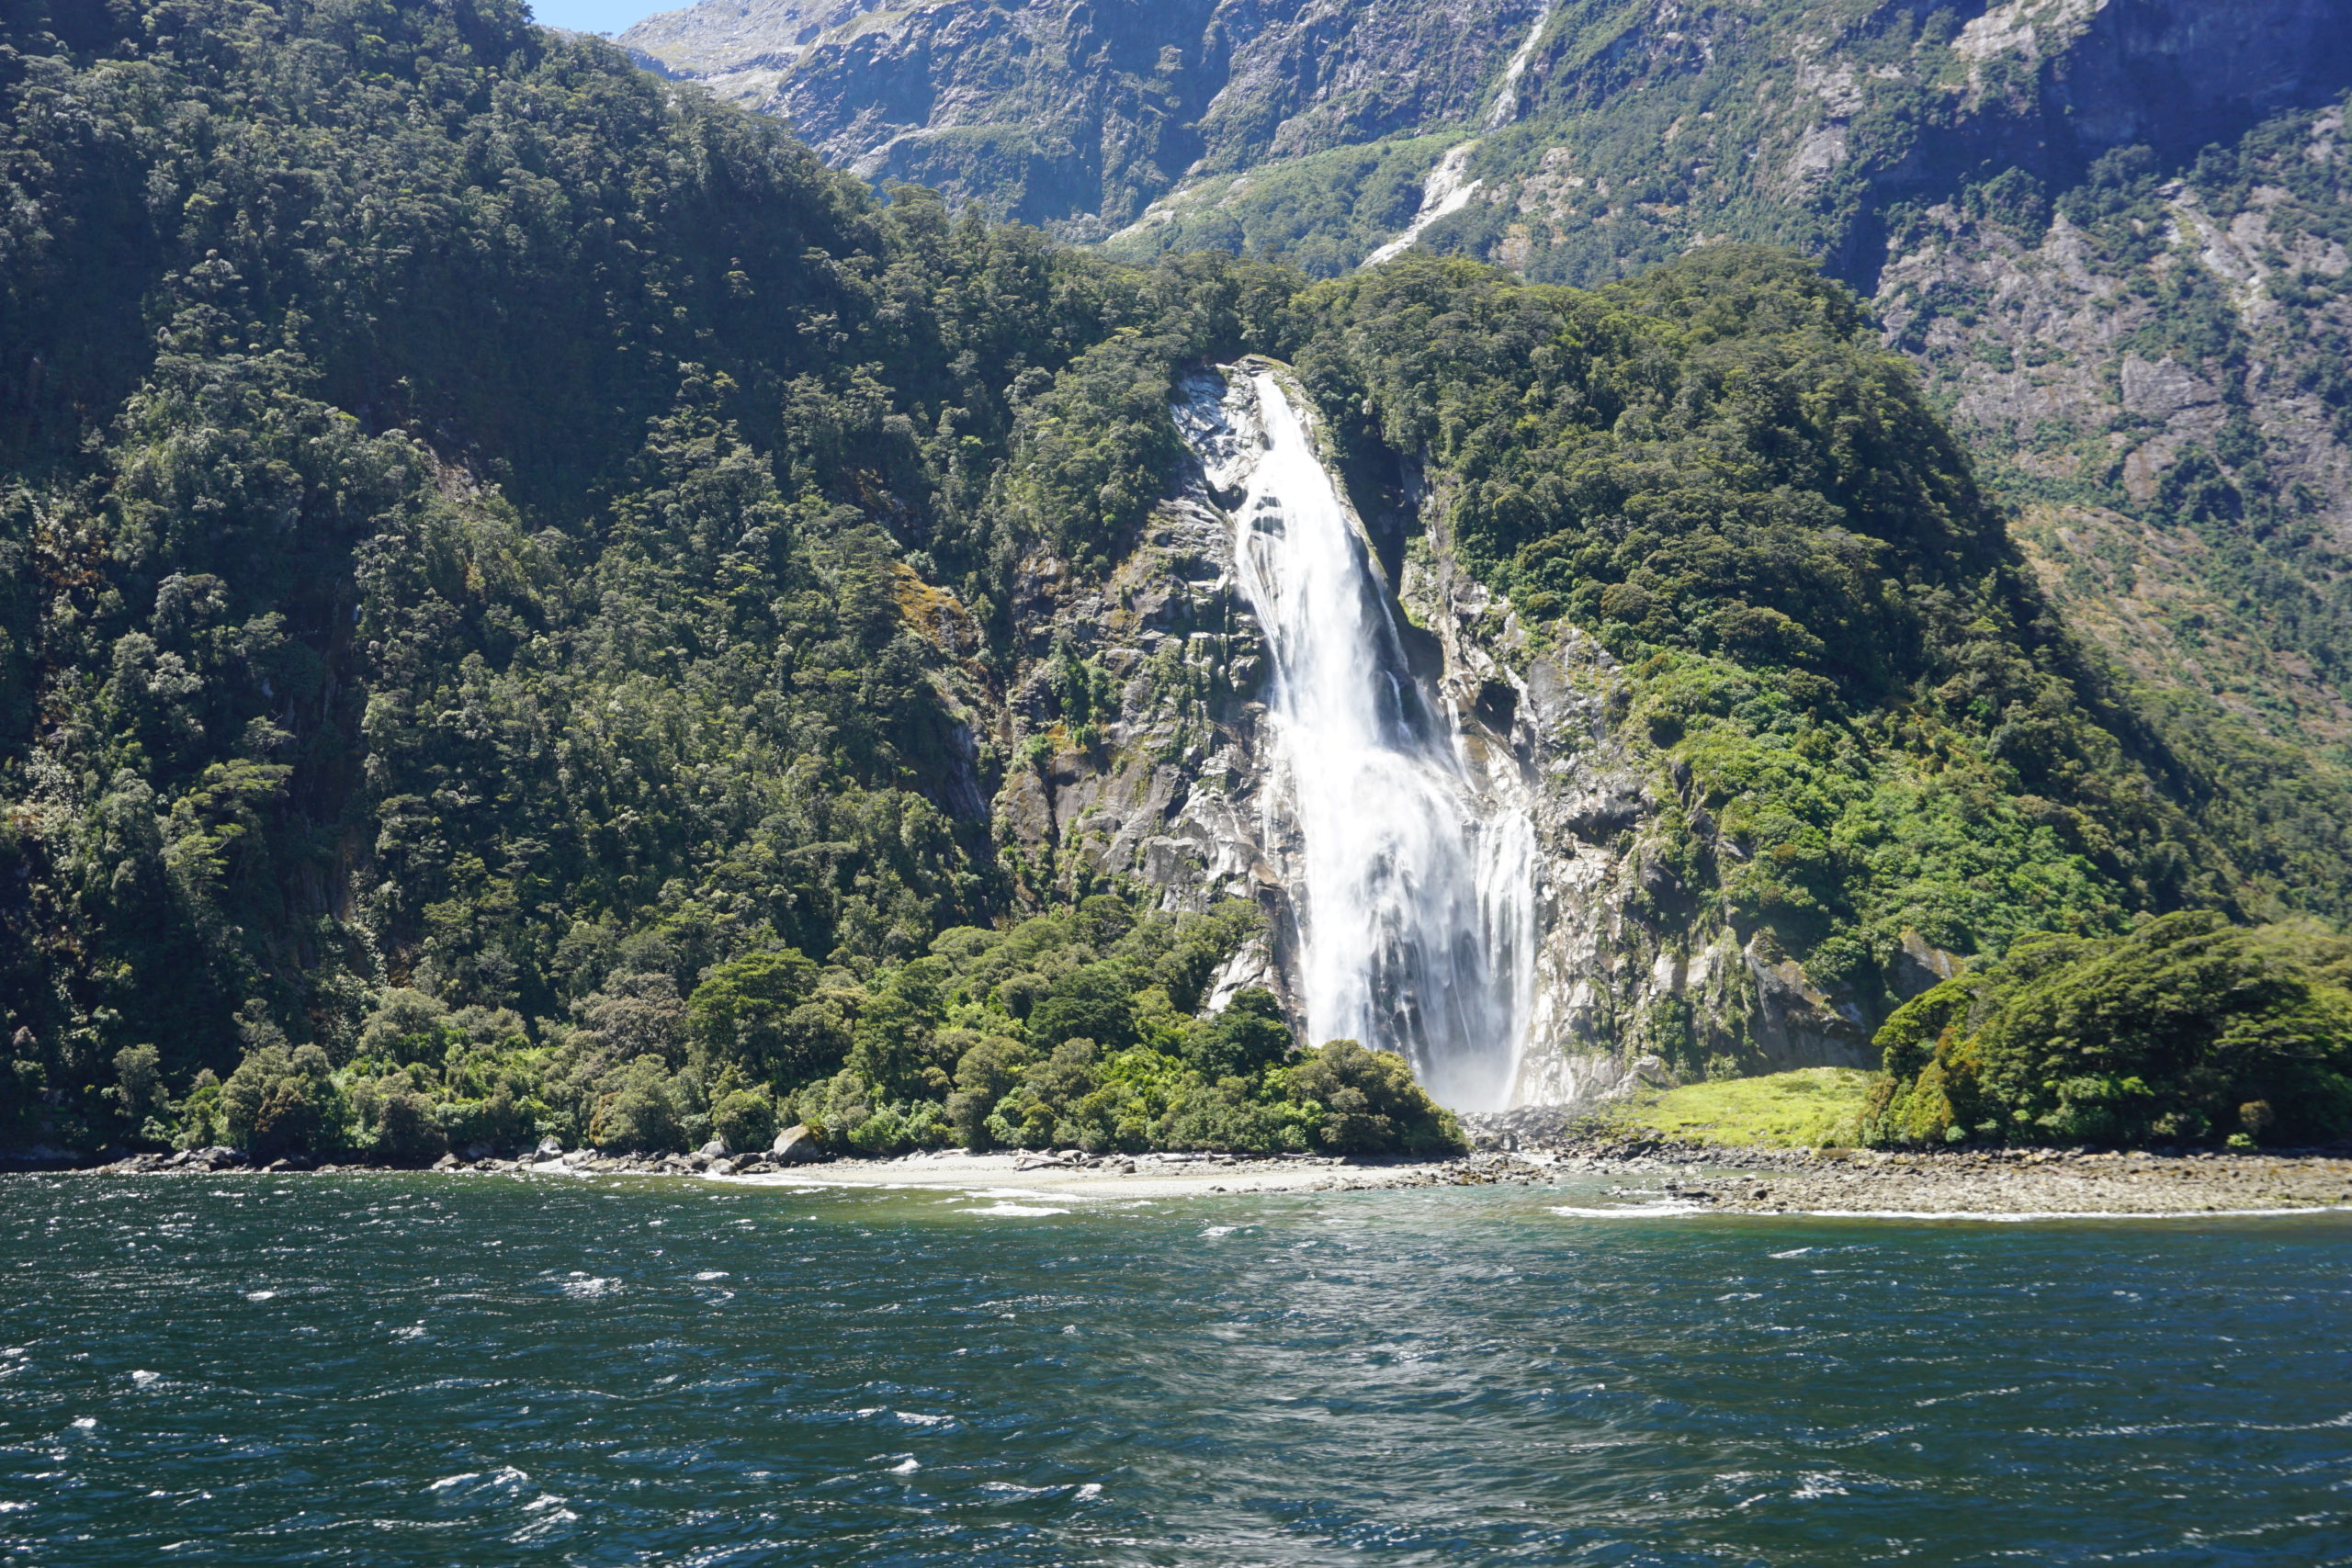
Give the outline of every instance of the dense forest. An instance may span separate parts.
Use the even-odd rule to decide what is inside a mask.
[[[1367,483],[1418,464],[1462,558],[1544,637],[1591,636],[1620,661],[1610,719],[1646,748],[1675,805],[1659,918],[1727,920],[1883,1016],[1898,933],[1989,956],[2030,931],[2107,941],[2174,910],[2220,921],[2344,910],[2344,818],[2287,754],[2154,723],[2061,626],[1906,367],[1876,349],[1853,296],[1784,254],[1726,246],[1594,293],[1519,282],[1472,262],[1427,259],[1333,281],[1209,253],[1127,266],[828,171],[781,129],[637,71],[610,46],[537,30],[514,0],[144,0],[10,8],[0,36],[0,1141],[20,1147],[174,1142],[403,1158],[553,1137],[619,1149],[755,1143],[796,1121],[859,1153],[946,1144],[1434,1152],[1461,1138],[1394,1058],[1340,1041],[1305,1051],[1272,996],[1216,983],[1259,927],[1250,905],[1164,911],[1154,890],[1006,839],[990,801],[1046,746],[1116,725],[1118,705],[1019,604],[1019,581],[1042,558],[1100,581],[1180,474],[1170,389],[1184,367],[1260,352],[1292,362]],[[1012,712],[1005,694],[1040,665],[1073,670],[1047,716]]]

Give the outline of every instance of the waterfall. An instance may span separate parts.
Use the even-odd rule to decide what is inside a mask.
[[[1446,151],[1425,181],[1420,205],[1414,218],[1397,236],[1372,252],[1362,265],[1367,268],[1379,266],[1409,250],[1430,226],[1464,209],[1480,187],[1480,181],[1464,181],[1469,158],[1479,143],[1472,140]]]
[[[1553,7],[1552,0],[1546,0],[1546,4],[1540,8],[1529,31],[1510,61],[1485,120],[1485,128],[1490,131],[1503,130],[1518,118],[1519,107],[1517,96],[1522,79],[1550,20]]]
[[[1447,150],[1426,178],[1419,209],[1404,231],[1370,253],[1361,265],[1366,268],[1380,266],[1410,250],[1429,228],[1463,209],[1481,187],[1482,181],[1464,179],[1469,159],[1481,142],[1475,137]],[[1520,85],[1551,19],[1554,0],[1547,0],[1538,10],[1531,28],[1510,59],[1481,123],[1490,132],[1506,129],[1518,118]]]
[[[1461,1110],[1501,1109],[1508,1103],[1527,1025],[1533,964],[1533,834],[1524,813],[1485,803],[1455,739],[1456,725],[1410,672],[1385,581],[1360,525],[1317,454],[1306,415],[1276,373],[1229,371],[1227,389],[1200,391],[1184,413],[1214,483],[1242,495],[1233,513],[1237,581],[1267,637],[1273,666],[1269,711],[1280,787],[1266,793],[1300,847],[1291,889],[1301,932],[1300,994],[1311,1039],[1350,1038],[1404,1054],[1438,1100]]]

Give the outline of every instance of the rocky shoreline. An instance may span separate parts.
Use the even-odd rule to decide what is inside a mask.
[[[2352,1209],[2352,1156],[2339,1151],[2260,1153],[2019,1150],[1910,1152],[1714,1147],[1657,1144],[1566,1147],[1532,1156],[1558,1173],[1603,1173],[1649,1178],[1639,1186],[1612,1187],[1613,1196],[1725,1213],[1910,1215],[2183,1215]]]
[[[1606,1207],[1689,1213],[1887,1215],[2190,1215],[2352,1210],[2352,1155],[2341,1150],[2265,1153],[2030,1150],[1906,1152],[1701,1146],[1634,1140],[1563,1138],[1540,1147],[1490,1148],[1443,1162],[1196,1154],[1090,1155],[1076,1151],[978,1155],[944,1150],[888,1159],[833,1159],[812,1163],[709,1154],[621,1156],[545,1146],[520,1158],[447,1156],[426,1169],[455,1174],[634,1175],[733,1179],[861,1188],[997,1186],[1065,1196],[1176,1196],[1288,1191],[1347,1191],[1494,1185],[1583,1187],[1610,1176]],[[257,1172],[328,1174],[406,1168],[364,1163],[280,1160],[259,1166],[232,1150],[143,1154],[79,1169],[104,1175]]]

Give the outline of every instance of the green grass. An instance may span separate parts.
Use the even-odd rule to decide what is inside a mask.
[[[1691,1144],[1731,1145],[1822,1146],[1853,1143],[1872,1073],[1851,1068],[1815,1067],[1756,1077],[1703,1081],[1670,1090],[1644,1092],[1611,1118],[1623,1131],[1648,1133]]]

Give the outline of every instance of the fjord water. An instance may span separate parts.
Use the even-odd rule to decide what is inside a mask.
[[[32,1564],[1250,1563],[1962,1564],[2352,1562],[2352,1221],[2314,1219],[2006,1224],[1707,1217],[1604,1219],[1555,1212],[1606,1202],[1596,1190],[1478,1190],[1089,1203],[933,1190],[815,1191],[664,1179],[378,1177],[18,1178],[0,1189],[0,1562]]]
[[[1235,551],[1238,583],[1266,635],[1275,668],[1270,698],[1283,800],[1304,844],[1301,990],[1311,1039],[1350,1038],[1403,1054],[1440,1102],[1463,1110],[1500,1110],[1507,1101],[1528,1016],[1534,924],[1532,831],[1522,813],[1481,802],[1457,753],[1453,728],[1411,674],[1373,556],[1288,389],[1275,374],[1229,372],[1239,423],[1254,423],[1257,438],[1231,447],[1221,480],[1241,486]]]

